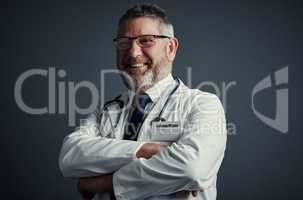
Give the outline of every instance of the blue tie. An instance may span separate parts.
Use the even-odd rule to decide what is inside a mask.
[[[151,100],[147,94],[142,94],[138,96],[135,96],[133,105],[134,103],[135,108],[132,114],[128,124],[126,130],[124,137],[125,140],[137,140],[138,134],[138,128],[142,125],[143,121],[143,118],[145,113],[145,109],[148,103],[152,101]]]

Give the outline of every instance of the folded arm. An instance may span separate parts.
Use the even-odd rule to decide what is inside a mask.
[[[176,142],[161,151],[149,159],[137,159],[121,168],[113,175],[113,183],[115,195],[118,200],[127,199],[144,199],[152,196],[167,195],[184,190],[188,191],[199,190],[204,190],[214,185],[215,179],[224,155],[226,141],[225,118],[223,109],[217,97],[211,96],[206,102],[204,98],[201,102],[196,102],[198,106],[193,106],[187,118],[182,137]]]
[[[113,178],[112,174],[108,174],[110,175],[105,175],[93,177],[80,178],[78,182],[78,190],[82,197],[87,200],[93,198],[96,193],[113,193]],[[154,155],[160,152],[165,146],[159,144],[153,143],[146,143],[139,149],[136,155],[138,158],[142,158],[149,159]],[[197,196],[198,191],[181,191],[175,194],[176,197],[182,197],[191,195],[195,196],[193,197]]]
[[[86,124],[76,131],[65,137],[61,150],[59,158],[59,165],[62,172],[65,177],[88,177],[112,173],[135,159],[135,154],[143,143],[141,142],[126,140],[119,140],[100,136],[96,115],[92,115],[86,120]]]

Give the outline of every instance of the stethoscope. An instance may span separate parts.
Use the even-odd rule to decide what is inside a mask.
[[[164,105],[156,118],[151,121],[151,123],[156,122],[166,121],[165,119],[161,117],[169,102],[174,93],[176,92],[180,85],[180,81],[179,78],[175,78],[175,81],[176,79],[177,84],[174,88],[170,93],[167,99],[164,104]]]
[[[109,102],[104,106],[102,114],[103,112],[107,113],[107,116],[109,120],[111,128],[111,132],[114,137],[114,134],[117,130],[118,125],[120,120],[121,120],[121,116],[122,112],[120,112],[117,122],[114,124],[112,119],[108,111],[109,111],[108,107],[114,103],[118,104],[121,110],[123,108],[125,104],[124,103],[121,99],[118,99],[122,96],[119,96],[113,100]],[[166,119],[162,117],[163,113],[168,105],[174,93],[176,92],[180,85],[180,81],[179,78],[174,78],[174,79],[177,83],[175,87],[173,89],[169,94],[162,108],[157,117],[152,120],[151,119],[151,124],[157,122],[161,122],[166,121]],[[145,119],[151,111],[153,109],[150,109],[150,110],[145,116],[142,123],[142,125]]]

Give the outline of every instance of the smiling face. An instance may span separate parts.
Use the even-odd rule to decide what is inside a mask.
[[[134,39],[130,48],[121,50],[117,48],[117,68],[122,72],[124,72],[123,78],[126,85],[129,89],[136,90],[142,90],[144,91],[151,87],[157,82],[166,77],[172,71],[172,63],[174,59],[178,45],[177,39],[175,38],[167,39],[169,38],[156,38],[156,42],[153,46],[146,48],[140,47]],[[118,37],[135,37],[143,35],[166,35],[165,32],[160,30],[159,20],[154,18],[146,17],[138,17],[124,22],[119,28]]]

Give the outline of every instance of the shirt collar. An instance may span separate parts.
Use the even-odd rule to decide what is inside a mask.
[[[152,87],[145,91],[146,95],[147,93],[150,98],[151,98],[152,102],[156,102],[167,88],[172,84],[175,82],[174,79],[170,73],[168,76],[158,82]]]
[[[153,101],[151,102],[156,102],[163,94],[163,92],[167,90],[169,86],[174,84],[175,82],[175,81],[171,73],[163,79],[158,82],[152,87],[150,88],[146,91],[145,92],[150,98]],[[132,100],[135,95],[135,94],[133,91],[129,90],[123,95],[122,96],[125,102],[129,102],[129,100],[133,101]]]

